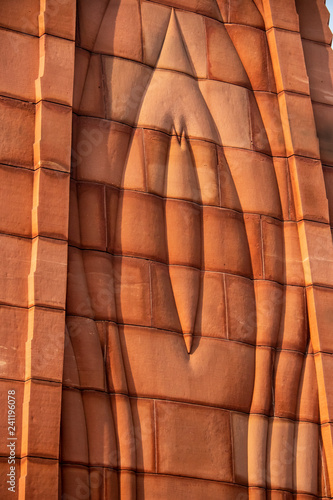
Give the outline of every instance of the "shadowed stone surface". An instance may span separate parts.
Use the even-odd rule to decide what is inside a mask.
[[[303,500],[332,498],[333,486],[333,291],[333,251],[331,231],[333,207],[333,103],[331,34],[328,28],[328,13],[323,0],[115,0],[47,0],[3,0],[0,22],[1,55],[0,60],[0,190],[2,259],[0,263],[0,377],[2,405],[0,424],[0,496],[4,499],[203,500]],[[16,390],[16,492],[7,491],[7,390]]]

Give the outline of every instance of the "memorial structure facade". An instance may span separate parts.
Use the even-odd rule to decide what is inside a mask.
[[[291,500],[330,499],[333,493],[333,251],[331,231],[333,212],[333,68],[329,16],[323,0],[77,0],[3,0],[0,13],[1,65],[0,85],[1,265],[1,351],[0,366],[2,407],[0,449],[1,498],[37,499],[212,500]],[[8,443],[15,440],[15,491],[9,491]],[[7,397],[15,395],[15,436],[9,435]]]

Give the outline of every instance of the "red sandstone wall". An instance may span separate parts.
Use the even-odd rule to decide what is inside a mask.
[[[101,2],[79,2],[74,72],[75,1],[2,1],[1,43],[0,110],[1,241],[3,253],[0,269],[2,314],[1,397],[14,387],[17,397],[19,499],[58,498],[59,457],[63,463],[60,491],[70,497],[105,498],[160,498],[273,498],[329,498],[332,479],[332,355],[331,326],[332,248],[325,188],[331,203],[332,142],[331,123],[330,34],[326,28],[327,14],[322,1],[297,2],[300,28],[294,3],[280,0],[212,4],[206,1],[195,8],[183,2],[139,3],[122,4],[115,23],[114,9]],[[152,85],[144,102],[144,89],[151,77],[168,27],[171,5],[186,42],[195,68],[186,65],[186,57],[173,59],[168,50],[160,63],[168,86],[182,95],[182,101],[164,100],[161,87]],[[177,177],[165,185],[156,167],[166,163],[169,150],[169,172],[179,162],[200,167],[192,184]],[[186,99],[194,90],[175,78],[169,69],[196,73],[212,119],[205,120],[206,109],[201,100]],[[6,405],[0,414],[1,498],[12,498],[4,488],[7,469]],[[187,119],[188,151],[171,134],[168,113],[180,113]],[[190,312],[195,308],[181,288],[175,305],[178,266],[186,270],[178,281],[194,289],[200,273],[199,318]],[[204,258],[195,251],[201,244],[181,230],[183,213],[204,232]],[[205,49],[196,45],[190,23],[200,31],[203,26],[208,40]],[[74,148],[70,199],[69,192],[71,130]],[[65,308],[68,316],[63,375]],[[61,456],[59,452],[61,406],[63,410]],[[217,239],[227,228],[232,242]],[[166,223],[163,215],[164,199],[168,197]],[[165,241],[164,225],[173,227]],[[109,42],[112,25],[117,36]],[[201,141],[203,128],[210,141]],[[136,105],[145,103],[138,115]],[[189,334],[194,333],[191,351]]]
[[[13,498],[57,498],[60,420],[66,292],[69,184],[72,117],[72,97],[74,65],[75,1],[52,1],[41,2],[33,1],[1,1],[0,112],[0,160],[1,248],[2,252],[0,277],[1,301],[1,401],[0,446],[1,464],[0,495],[2,499]],[[7,436],[7,390],[15,390],[16,404],[16,493],[8,492]]]

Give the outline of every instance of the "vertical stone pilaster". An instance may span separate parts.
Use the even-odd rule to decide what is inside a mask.
[[[35,84],[35,99],[36,103],[34,155],[33,201],[31,223],[32,246],[30,272],[28,279],[28,331],[25,353],[25,377],[23,403],[21,476],[19,482],[19,500],[31,500],[48,498],[59,499],[59,450],[62,386],[62,377],[67,275],[68,220],[69,214],[69,184],[71,157],[72,111],[74,67],[76,0],[41,0],[39,17],[39,72]]]
[[[299,29],[298,17],[294,2],[283,2],[279,0],[263,0],[264,11],[267,35],[277,87],[280,111],[290,170],[293,195],[295,200],[296,215],[306,288],[311,342],[314,350],[319,397],[321,432],[328,467],[331,492],[333,488],[333,442],[332,437],[333,403],[329,389],[330,377],[333,372],[333,358],[325,353],[333,353],[333,342],[328,340],[327,331],[327,320],[333,297],[333,250],[322,165],[320,159],[319,147],[307,74]],[[328,295],[328,300],[322,300],[322,293]],[[293,487],[297,490],[297,484]]]

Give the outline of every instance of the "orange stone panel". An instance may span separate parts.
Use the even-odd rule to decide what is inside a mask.
[[[1,407],[0,442],[0,452],[1,456],[5,456],[7,461],[10,454],[10,447],[7,446],[11,440],[7,439],[11,437],[10,432],[14,432],[13,436],[17,438],[15,446],[15,456],[20,457],[22,456],[22,428],[26,423],[22,415],[24,391],[24,384],[15,380],[0,380]],[[14,431],[12,429],[8,429],[8,425],[9,415],[8,413],[9,409],[8,405],[12,400],[7,397],[13,396],[15,399],[15,418]],[[9,395],[8,391],[13,391],[14,391],[14,395],[12,392]]]
[[[177,135],[179,139],[185,137],[202,139],[220,143],[219,135],[214,122],[215,116],[211,114],[210,108],[218,103],[208,103],[202,85],[220,83],[207,80],[197,80],[183,72],[160,69],[156,69],[150,79],[145,77],[136,92],[136,86],[132,86],[132,92],[136,94],[133,98],[125,95],[128,109],[132,108],[133,112],[127,114],[132,117],[140,110],[135,122],[141,127],[163,131],[169,134]],[[229,107],[227,95],[224,105]],[[119,108],[119,114],[124,109],[122,104]],[[219,99],[213,95],[212,99]]]
[[[139,471],[156,472],[155,457],[155,412],[154,414],[155,401],[136,398],[131,398],[130,401],[132,414],[135,439],[136,457],[136,466]]]
[[[71,314],[93,318],[93,312],[89,295],[87,281],[84,270],[83,252],[75,248],[69,247],[68,252],[67,288],[66,307],[67,314]]]
[[[256,413],[270,416],[272,403],[272,383],[273,371],[274,353],[272,349],[268,347],[257,347],[255,351],[255,374],[253,394],[251,405],[251,413]]]
[[[39,36],[45,33],[72,40],[76,39],[75,38],[76,10],[76,4],[71,0],[64,0],[58,1],[50,0],[46,0],[44,7],[41,11],[41,17],[39,20]]]
[[[269,50],[265,32],[260,29],[256,29],[249,26],[231,25],[226,26],[229,35],[239,56],[250,82],[250,87],[254,90],[272,92],[276,91],[272,65],[270,58]],[[241,7],[237,5],[237,10],[241,12]],[[253,2],[247,2],[248,4],[253,5]]]
[[[251,264],[243,218],[240,214],[227,210],[209,207],[203,207],[203,239],[205,243],[203,254],[204,262],[204,266],[206,270],[230,272],[250,277],[252,273]]]
[[[113,495],[118,497],[119,493],[119,483],[118,474],[116,470],[112,470],[107,468],[95,467],[89,467],[89,484],[91,495],[92,500],[105,497],[108,498],[112,498]],[[88,490],[86,489],[82,489],[83,492]],[[88,480],[86,483],[88,489]],[[80,488],[79,493],[80,495],[81,490]],[[78,492],[76,490],[76,495]]]
[[[26,489],[26,493],[32,500],[36,500],[39,498],[47,497],[51,500],[57,500],[57,492],[54,488],[54,484],[58,484],[59,478],[59,465],[57,461],[48,459],[33,457],[28,457],[21,460],[21,479],[23,484],[18,486],[20,490],[24,484]]]
[[[144,129],[144,144],[147,179],[147,187],[149,192],[162,196],[165,194],[165,181],[166,167],[170,141],[170,137],[163,133],[156,131]]]
[[[270,215],[277,218],[281,218],[281,205],[279,197],[279,192],[272,160],[267,156],[255,152],[232,148],[223,148],[238,195],[243,212],[256,213]]]
[[[267,500],[294,500],[294,496],[291,492],[287,491],[279,490],[268,490],[267,493],[267,497],[266,495]]]
[[[296,475],[294,485],[294,490],[310,494],[317,495],[318,493],[318,462],[319,456],[318,452],[319,444],[319,435],[320,429],[316,424],[305,422],[299,422],[295,430],[295,437],[297,441],[296,450],[297,461],[296,462]],[[311,461],[308,460],[309,454],[313,457]]]
[[[114,248],[116,231],[118,210],[120,208],[119,201],[119,195],[120,191],[118,189],[106,186],[105,190],[106,192],[105,206],[106,218],[106,228],[107,250],[110,254],[114,252]]]
[[[46,380],[57,382],[62,382],[64,347],[65,311],[35,307],[29,309],[29,321],[28,340],[26,344],[26,379],[33,378],[40,378]]]
[[[0,231],[9,234],[15,234],[23,236],[31,236],[31,214],[33,198],[33,172],[27,169],[15,168],[2,165],[0,167],[0,211],[2,215],[0,222]]]
[[[64,462],[73,462],[77,464],[81,463],[88,465],[88,446],[86,421],[83,404],[81,391],[75,390],[70,390],[65,388],[62,392],[62,414],[61,437],[61,460]]]
[[[35,101],[35,81],[38,76],[38,39],[21,33],[0,29],[0,45],[2,48],[0,60],[0,67],[7,70],[1,70],[0,83],[0,94],[33,102]],[[19,11],[22,9],[22,5],[17,10]]]
[[[329,165],[333,165],[333,157],[332,134],[333,112],[333,106],[314,102],[313,105],[313,110],[318,139],[319,139],[320,155],[321,159],[323,163]]]
[[[168,500],[169,498],[180,499],[188,497],[192,500],[201,500],[206,497],[212,500],[233,500],[236,498],[243,498],[247,500],[248,497],[247,488],[222,482],[202,480],[178,477],[159,474],[155,475],[143,474],[138,476],[138,500]]]
[[[143,135],[143,129],[135,129],[133,132],[130,143],[129,151],[124,169],[124,173],[122,181],[122,187],[126,189],[142,191],[146,191],[146,183],[145,160],[145,155]]]
[[[1,379],[9,379],[24,380],[25,374],[25,343],[27,339],[28,317],[28,310],[21,308],[4,306],[0,306],[0,320],[2,327],[0,338],[1,349],[0,374]]]
[[[165,218],[164,213],[164,205],[163,200],[155,196],[146,194],[128,191],[125,191],[120,194],[115,240],[115,253],[119,254],[137,256],[148,258],[165,262],[167,258],[164,223]]]
[[[106,250],[106,225],[105,202],[105,189],[102,185],[90,183],[78,183],[77,186],[78,202],[81,242],[81,247],[99,250]]]
[[[261,222],[261,216],[257,215],[249,214],[244,214],[244,220],[246,233],[248,241],[249,249],[251,258],[252,270],[252,274],[254,279],[263,279],[263,252],[262,245]]]
[[[256,317],[254,286],[253,281],[248,279],[235,276],[226,275],[226,299],[228,338],[252,344],[256,344],[256,328],[257,324]]]
[[[286,286],[285,291],[285,296],[283,302],[283,308],[279,335],[277,345],[278,348],[296,350],[301,352],[305,352],[309,334],[308,329],[306,298],[304,290],[302,287],[292,286]]]
[[[220,206],[226,208],[235,209],[233,210],[242,211],[240,202],[230,170],[230,169],[225,156],[225,149],[217,145],[218,168],[219,184],[219,190]]]
[[[36,107],[36,126],[34,148],[34,164],[35,168],[42,166],[52,169],[68,172],[70,168],[71,144],[72,146],[71,135],[72,112],[69,107],[44,101],[40,101]]]
[[[318,342],[315,335],[312,341],[314,352],[321,351],[328,352],[333,354],[332,340],[331,335],[332,316],[333,312],[330,306],[333,296],[333,291],[331,288],[319,287],[312,287],[307,289],[307,293],[309,306],[308,307],[309,321],[310,325],[315,325],[318,330]]]
[[[288,161],[286,158],[279,158],[275,157],[273,160],[276,178],[278,186],[281,205],[282,210],[282,214],[283,220],[295,220],[295,215],[294,198],[293,198],[291,182]]]
[[[119,336],[118,326],[111,323],[106,323],[106,348],[105,361],[108,389],[114,393],[118,393],[127,394],[128,392],[126,376],[124,368],[123,359]]]
[[[135,497],[137,489],[136,478],[136,473],[132,472],[122,471],[119,474],[119,485],[120,497],[123,496],[124,498],[128,498]]]
[[[275,27],[297,32],[299,29],[299,20],[297,15],[295,3],[284,0],[275,0],[273,4],[270,0],[262,0],[263,9],[265,21],[266,29],[267,30],[274,26]]]
[[[202,211],[199,206],[193,203],[184,202],[177,200],[172,200],[168,199],[165,203],[166,235],[167,244],[168,262],[171,264],[185,265],[195,267],[200,269],[201,265],[202,253],[204,252],[202,238]]]
[[[328,26],[329,20],[329,12],[327,7],[319,0],[296,0],[296,5],[298,16],[299,14],[300,31],[303,38],[324,43],[330,45],[332,40],[332,34]]]
[[[321,408],[320,418],[322,423],[333,422],[333,403],[332,399],[333,389],[331,382],[333,374],[333,358],[331,354],[324,354],[314,354],[315,362],[316,366],[317,376],[320,381],[318,389],[319,398],[325,401],[325,407]]]
[[[45,34],[39,38],[40,58],[44,58],[43,63],[40,67],[39,73],[39,77],[36,83],[36,101],[43,99],[71,106],[72,104],[73,87],[74,65],[74,45],[71,41],[55,36]]]
[[[89,251],[85,251],[83,254],[83,261],[88,288],[90,298],[95,320],[112,320],[116,319],[116,300],[115,296],[116,286],[114,282],[114,271],[112,259],[110,255],[106,253]]]
[[[35,380],[32,380],[25,383],[25,394],[23,408],[26,406],[26,412],[23,425],[25,427],[29,426],[28,435],[28,439],[22,441],[22,456],[32,456],[50,458],[59,458],[59,442],[62,388],[60,384]]]
[[[325,185],[323,182],[323,168],[320,161],[294,156],[289,159],[289,169],[293,185],[297,185],[298,189],[294,191],[294,195],[296,214],[297,220],[304,219],[312,220],[322,222],[329,222],[328,215],[328,205],[325,190]]]
[[[247,485],[248,481],[248,443],[249,415],[234,412],[230,412],[231,428],[233,452],[234,476],[235,482]]]
[[[266,280],[257,280],[254,284],[256,303],[257,340],[257,345],[263,345],[275,347],[281,326],[281,320],[286,300],[284,287],[277,283]],[[289,336],[291,336],[295,333],[292,329]],[[296,312],[292,309],[292,315]]]
[[[283,228],[283,224],[275,219],[264,217],[262,219],[263,249],[265,279],[276,281],[280,283],[284,283],[285,274],[284,273],[284,251]]]
[[[320,422],[319,421],[318,387],[314,382],[317,378],[314,356],[309,354],[304,358],[304,366],[299,388],[299,398],[297,411],[298,419],[309,421],[316,423]]]
[[[75,466],[66,464],[67,465],[61,464],[61,486],[63,495],[66,499],[66,496],[75,498],[79,495],[86,495],[89,490],[91,489],[89,473],[89,468],[84,466],[76,465]]]
[[[148,1],[143,1],[141,4],[142,32],[143,42],[143,52],[144,56],[143,59],[146,64],[153,66],[155,65],[162,47],[169,22],[171,13],[171,9],[162,5]]]
[[[277,92],[286,91],[290,91],[305,94],[309,94],[309,86],[301,40],[298,33],[284,30],[272,29],[267,33],[267,37],[274,66],[276,68],[275,73]]]
[[[78,370],[75,356],[72,344],[69,335],[67,327],[65,333],[64,351],[63,368],[63,374],[62,378],[63,384],[67,387],[80,388],[80,383]]]
[[[161,473],[180,475],[227,481],[231,482],[233,477],[231,456],[232,452],[230,422],[229,413],[218,409],[206,408],[199,406],[165,402],[156,402],[157,452],[157,471]]]
[[[116,443],[116,447],[111,448],[110,451],[112,455],[112,460],[117,459],[119,469],[133,469],[136,465],[136,437],[134,431],[133,421],[130,402],[128,396],[120,395],[112,395],[110,399],[113,417],[114,417],[114,424]]]
[[[103,19],[103,16],[108,4],[108,0],[96,0],[93,5],[89,0],[78,0],[77,5],[77,14],[80,21],[79,26],[76,26],[79,30],[80,45],[88,50],[93,51],[94,47],[94,43],[96,39],[100,25]]]
[[[180,28],[185,45],[189,55],[189,58],[193,66],[193,71],[196,76],[200,78],[207,78],[207,59],[206,36],[205,17],[189,12],[178,10],[176,16],[180,26]]]
[[[173,136],[170,141],[170,146],[167,166],[166,171],[166,186],[165,193],[166,197],[171,198],[184,199],[200,203],[201,199],[200,193],[200,189],[196,167],[194,163],[189,141],[184,137]]]
[[[182,334],[183,333],[191,336],[194,328],[197,314],[200,289],[200,271],[189,267],[177,266],[169,266],[169,272],[172,289],[177,309],[178,316],[180,321]],[[190,352],[191,344],[190,338],[185,336],[186,344]]]
[[[274,156],[285,156],[286,152],[279,106],[277,95],[266,92],[254,92],[255,100],[259,110],[265,131],[266,132],[270,150],[269,153]],[[272,161],[276,161],[275,157]]]
[[[219,186],[220,182],[218,170],[218,161],[216,147],[214,144],[204,141],[200,141],[192,140],[190,143],[192,153],[194,158],[195,170],[195,174],[197,177],[197,188],[199,191],[199,198],[203,205],[214,205],[219,206]]]
[[[16,0],[3,0],[1,7],[1,26],[37,36],[38,36],[38,16],[40,12],[40,1],[38,0]]]
[[[186,48],[176,15],[172,10],[166,34],[163,43],[162,48],[157,61],[156,68],[161,69],[166,69],[181,72],[194,77],[193,65],[192,65],[187,53]],[[177,58],[173,57],[177,53]]]
[[[281,417],[294,419],[295,418],[298,395],[298,391],[301,373],[303,366],[304,357],[303,354],[289,351],[281,351],[276,353],[274,370],[275,374],[274,387],[275,398],[274,411],[274,415]]]
[[[75,359],[75,363],[78,369],[80,376],[80,386],[84,388],[104,390],[105,384],[105,373],[103,365],[103,354],[95,322],[90,319],[72,316],[67,318],[66,322],[66,326],[68,330],[69,340],[72,346]]]
[[[114,269],[114,288],[112,291],[115,296],[117,311],[117,319],[119,323],[140,325],[145,326],[150,326],[151,322],[151,316],[150,312],[151,306],[150,273],[149,264],[146,260],[127,257],[114,257],[113,261]],[[128,304],[132,304],[129,309]]]
[[[0,493],[1,497],[5,500],[18,499],[18,491],[16,487],[14,492],[7,489],[11,486],[6,482],[11,479],[7,475],[10,471],[8,461],[8,457],[7,456],[3,457],[0,457],[0,479],[1,483],[0,488]],[[18,481],[21,474],[21,459],[17,458],[15,462],[15,480]],[[17,486],[17,481],[15,485]]]
[[[111,57],[103,56],[103,63],[107,93],[106,106],[106,118],[131,125],[137,124],[137,115],[140,110],[147,85],[151,77],[152,69],[144,65],[128,60],[115,57]]]
[[[249,119],[251,127],[251,142],[252,148],[256,151],[264,153],[270,156],[271,154],[271,148],[261,115],[255,97],[254,92],[249,92],[248,97],[249,97],[250,119]]]
[[[307,244],[308,260],[305,264],[304,268],[305,280],[306,285],[311,284],[327,286],[327,285],[332,286],[333,282],[333,250],[331,242],[331,233],[329,225],[315,222],[305,221],[299,223],[299,228],[300,238],[307,240]]]
[[[69,183],[69,176],[65,173],[60,172],[44,168],[40,168],[35,172],[34,179],[34,202],[32,222],[32,237],[39,235],[52,238],[67,240],[68,236],[68,213],[69,207],[68,203]]]
[[[102,60],[100,54],[91,54],[88,52],[77,47],[75,54],[74,88],[73,105],[73,110],[79,113],[93,117],[99,117],[104,118],[105,116],[102,75]]]
[[[208,80],[203,80],[199,82],[200,89],[216,125],[219,134],[219,138],[216,142],[224,146],[228,146],[252,149],[251,136],[252,132],[248,118],[249,104],[249,92],[247,89],[223,82]]]
[[[181,335],[164,331],[133,327],[125,327],[120,329],[120,336],[124,355],[125,371],[132,374],[132,378],[128,380],[129,390],[132,395],[173,399],[173,400],[194,402],[227,408],[238,409],[242,411],[249,411],[251,402],[254,377],[254,363],[255,349],[251,346],[221,339],[194,337],[190,359]]]
[[[10,99],[0,98],[0,162],[5,164],[16,165],[27,167],[32,167],[33,161],[33,148],[35,124],[35,109],[34,105],[17,101]]]
[[[37,237],[32,242],[32,248],[31,259],[34,264],[30,271],[28,284],[29,286],[29,301],[28,306],[37,305],[64,309],[66,300],[66,287],[67,261],[67,242],[48,238]]]
[[[269,419],[263,415],[250,414],[248,421],[248,456],[247,460],[248,464],[248,481],[250,485],[266,488],[266,459],[268,423]],[[249,492],[249,499],[252,500],[252,495],[255,500],[266,500],[266,489],[262,489],[263,497],[252,487]],[[245,420],[244,415],[240,419]]]
[[[79,119],[77,137],[74,145],[73,162],[76,168],[78,180],[89,180],[108,184],[112,184],[118,187],[120,186],[128,147],[132,130],[127,126],[107,121],[83,117]]]
[[[195,331],[195,334],[204,336],[224,338],[227,338],[226,323],[226,316],[225,293],[224,278],[222,274],[205,271],[201,275],[200,295],[197,308]]]
[[[328,201],[329,217],[331,228],[333,225],[333,170],[331,167],[327,167],[323,166],[323,170],[325,185],[327,201]]]
[[[293,445],[295,436],[295,423],[286,419],[274,418],[269,421],[267,452],[267,486],[272,489],[281,489],[292,490],[293,486],[293,468],[292,466],[295,462],[294,449]],[[285,497],[281,496],[276,499],[280,498],[284,500]],[[276,500],[274,496],[271,496],[272,500]]]
[[[28,303],[28,275],[30,271],[31,263],[31,241],[25,238],[19,238],[12,236],[0,235],[0,239],[2,251],[2,258],[0,268],[0,302],[10,305],[16,305],[22,307],[27,307]]]
[[[332,83],[333,61],[333,55],[330,47],[308,40],[303,40],[302,42],[305,60],[310,86],[310,93],[311,97],[314,101],[332,105],[333,101],[332,94],[333,90]]]
[[[158,328],[162,328],[168,330],[181,332],[180,320],[178,314],[176,306],[175,299],[172,288],[168,266],[161,264],[152,264],[150,268],[151,272],[151,289],[152,325]]]
[[[160,3],[173,7],[184,10],[188,10],[222,21],[220,10],[218,5],[216,1],[211,2],[207,0],[200,1],[196,0],[194,2],[190,0],[161,0]]]
[[[206,18],[207,42],[208,73],[209,78],[247,87],[251,85],[247,74],[242,64],[241,60],[225,27],[223,24]]]
[[[285,270],[285,283],[292,285],[304,285],[304,274],[302,257],[301,253],[300,240],[298,229],[296,222],[285,222],[283,227],[284,233],[284,248]]]
[[[89,464],[111,467],[117,466],[117,449],[113,415],[112,414],[111,403],[109,395],[101,392],[93,391],[83,391],[82,396],[83,404],[86,421],[86,425],[88,442]],[[96,407],[100,410],[96,413]]]
[[[325,154],[325,147],[329,151],[330,145],[326,143],[325,135],[327,135],[327,130],[322,134],[321,132],[324,121],[330,118],[327,114],[318,116],[318,124],[316,117],[316,108],[320,104],[313,104],[308,96],[299,94],[282,92],[278,96],[282,122],[285,137],[286,151],[288,156],[294,154],[314,158],[319,158],[319,144],[321,149],[320,154],[323,161],[330,156]],[[317,136],[314,132],[317,125]]]
[[[94,44],[93,50],[96,52],[107,54],[112,54],[121,57],[141,61],[142,59],[141,33],[140,10],[140,4],[138,0],[126,0],[116,3],[109,3],[104,12]]]
[[[259,2],[254,2],[246,0],[238,0],[234,2],[231,2],[229,6],[229,22],[237,24],[243,24],[252,26],[258,28],[265,29],[264,20],[262,16],[258,6]]]

